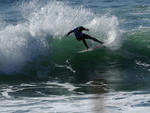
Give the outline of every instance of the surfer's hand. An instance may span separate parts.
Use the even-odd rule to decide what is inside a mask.
[[[105,42],[99,41],[99,43],[103,45],[104,43]]]
[[[89,31],[88,27],[86,30],[87,31]]]

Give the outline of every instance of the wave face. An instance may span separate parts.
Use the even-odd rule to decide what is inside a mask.
[[[149,33],[150,29],[142,27],[129,31],[124,29],[120,29],[119,23],[123,20],[119,20],[117,16],[112,15],[108,13],[102,14],[98,14],[88,8],[81,6],[72,6],[69,2],[47,1],[42,2],[37,0],[35,1],[20,1],[11,8],[16,11],[16,15],[20,15],[15,21],[9,20],[1,19],[0,26],[1,24],[0,33],[0,68],[1,76],[11,75],[26,76],[34,76],[40,78],[58,78],[62,80],[73,81],[85,81],[90,79],[99,78],[105,78],[109,81],[127,81],[132,79],[130,78],[136,78],[137,80],[141,77],[145,79],[146,75],[149,74],[150,69],[149,52]],[[81,42],[76,41],[73,35],[70,35],[68,38],[64,36],[68,31],[76,27],[82,25],[90,29],[90,31],[86,33],[103,41],[106,43],[106,48],[102,48],[97,50],[81,54],[76,53],[85,48]],[[94,46],[96,43],[91,41],[87,41],[90,46]],[[135,77],[134,75],[140,76],[139,77]]]

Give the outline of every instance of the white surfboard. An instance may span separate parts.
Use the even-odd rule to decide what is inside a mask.
[[[83,49],[85,50],[78,51],[78,53],[82,53],[92,51],[100,48],[105,47],[104,43],[103,45],[98,45],[88,49]]]

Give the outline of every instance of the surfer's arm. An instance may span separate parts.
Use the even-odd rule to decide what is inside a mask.
[[[84,26],[82,30],[89,31],[89,29],[88,28],[84,28]]]
[[[73,30],[72,30],[68,32],[66,36],[68,36],[73,32],[75,31]]]

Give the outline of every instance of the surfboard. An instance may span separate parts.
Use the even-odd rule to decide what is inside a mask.
[[[98,45],[88,49],[85,49],[77,52],[80,53],[89,52],[100,48],[105,47],[104,43],[103,45],[101,44],[102,45]]]

